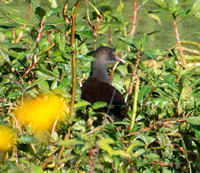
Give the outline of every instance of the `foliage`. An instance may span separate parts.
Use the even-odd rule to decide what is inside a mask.
[[[200,142],[200,70],[198,63],[200,54],[199,49],[200,45],[192,40],[180,40],[181,45],[171,48],[166,47],[165,50],[147,49],[149,35],[144,33],[139,39],[126,33],[132,22],[130,18],[125,19],[122,13],[124,2],[121,0],[116,10],[112,5],[111,1],[83,1],[84,7],[83,16],[79,16],[78,1],[69,8],[67,2],[63,8],[57,6],[55,0],[53,0],[51,10],[47,10],[34,1],[24,2],[29,4],[28,12],[33,11],[38,20],[36,24],[29,20],[28,14],[26,20],[20,17],[20,12],[16,9],[0,6],[0,12],[5,16],[1,18],[0,33],[0,88],[1,124],[16,131],[17,144],[12,151],[0,153],[1,161],[0,172],[49,172],[53,171],[62,172],[173,172],[189,172],[200,171],[200,152],[199,148]],[[113,74],[112,78],[113,84],[125,97],[130,106],[126,118],[121,122],[112,122],[104,113],[98,113],[103,117],[103,121],[97,127],[95,122],[96,114],[95,109],[106,106],[103,102],[98,102],[91,105],[80,98],[81,92],[80,86],[89,75],[90,71],[90,63],[94,60],[92,47],[100,44],[115,47],[117,52],[126,59],[127,65],[117,64],[112,70]],[[71,114],[65,112],[66,116],[63,122],[51,124],[52,131],[47,131],[42,141],[36,138],[29,125],[21,123],[15,112],[23,106],[25,100],[31,100],[42,95],[56,95],[65,100],[75,100],[70,103],[66,103],[67,107],[71,110]],[[138,20],[136,24],[141,22],[139,11],[146,5],[154,2],[158,7],[144,14],[160,22],[159,14],[165,10],[176,17],[174,21],[181,15],[181,20],[200,16],[199,12],[200,1],[198,0],[188,9],[181,7],[178,0],[149,0],[138,5]],[[56,105],[51,103],[48,112],[57,109]],[[114,42],[110,39],[114,36],[118,39]],[[36,125],[40,123],[40,117],[37,117]],[[179,53],[181,46],[183,53]],[[140,87],[134,91],[135,86]],[[73,87],[75,87],[75,93],[73,94]],[[75,55],[75,62],[72,61]],[[74,38],[72,32],[75,31]]]

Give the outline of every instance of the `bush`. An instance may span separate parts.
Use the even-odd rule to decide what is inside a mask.
[[[186,9],[176,0],[165,1],[161,0],[145,1],[138,5],[134,2],[132,21],[130,18],[125,19],[122,13],[124,2],[121,0],[116,10],[112,5],[111,1],[83,1],[79,0],[69,8],[69,2],[65,3],[62,8],[56,7],[57,1],[52,1],[54,8],[47,10],[33,1],[23,3],[30,3],[26,20],[21,18],[18,10],[4,6],[0,6],[0,12],[5,16],[1,18],[0,49],[0,69],[1,129],[11,128],[2,137],[1,141],[8,141],[0,143],[0,153],[1,159],[0,172],[45,172],[55,171],[60,172],[146,172],[193,172],[200,169],[199,159],[200,131],[200,79],[198,78],[200,73],[199,64],[200,56],[199,43],[192,40],[181,40],[177,24],[179,20],[187,20],[194,17],[199,18],[200,1],[194,2],[190,8]],[[111,45],[121,57],[125,57],[126,65],[116,64],[111,70],[112,83],[123,95],[129,105],[129,110],[125,120],[113,123],[112,118],[106,119],[107,115],[100,113],[104,119],[101,125],[95,127],[94,122],[95,109],[106,105],[99,102],[92,105],[81,99],[81,86],[90,74],[90,64],[93,59],[93,49],[100,45]],[[136,28],[142,19],[141,14],[143,7],[151,3],[157,6],[144,14],[155,20],[159,24],[161,20],[158,15],[166,13],[174,24],[174,36],[177,43],[172,48],[158,49],[149,49],[149,37],[158,31],[154,31],[150,34],[143,33],[135,38]],[[37,24],[29,20],[29,14],[32,10],[38,20]],[[80,6],[84,5],[82,12],[83,16],[78,15]],[[112,41],[113,36],[118,39]],[[52,116],[49,121],[48,115]]]

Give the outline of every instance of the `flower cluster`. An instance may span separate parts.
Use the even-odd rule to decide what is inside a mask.
[[[8,151],[13,148],[13,147],[16,143],[16,140],[15,133],[12,129],[8,129],[10,128],[4,126],[0,126],[0,152],[4,152]]]
[[[67,104],[66,103],[61,97],[54,95],[49,94],[51,95],[40,96],[34,99],[26,99],[23,104],[21,111],[17,111],[18,116],[20,116],[20,123],[28,125],[30,125],[32,130],[38,137],[38,133],[40,136],[44,134],[45,131],[50,130],[55,122],[56,121],[60,121],[64,119],[66,111]]]

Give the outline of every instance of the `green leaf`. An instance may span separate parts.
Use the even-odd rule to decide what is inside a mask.
[[[195,3],[194,3],[192,8],[190,12],[189,11],[189,15],[195,15],[197,18],[200,14],[200,0],[196,0]]]
[[[34,25],[30,23],[23,19],[17,14],[16,13],[6,9],[7,8],[1,7],[0,6],[0,11],[3,15],[17,23],[21,24],[32,25],[32,26]]]
[[[171,69],[174,69],[175,65],[175,57],[172,57],[168,59],[169,60],[164,61],[164,64]]]
[[[196,138],[200,141],[200,130],[194,130]]]
[[[55,43],[58,48],[61,52],[65,52],[65,48],[66,44],[65,36],[63,34],[59,33],[55,33]]]
[[[42,93],[45,94],[49,93],[49,85],[47,81],[43,81],[38,84],[38,85]]]
[[[148,41],[148,35],[147,34],[143,34],[140,40],[140,48],[143,52],[144,47],[147,45]]]
[[[82,141],[80,141],[76,139],[67,139],[69,140],[64,140],[59,143],[60,146],[65,145],[63,146],[71,148],[77,145],[82,145],[86,144]]]
[[[113,150],[111,146],[108,144],[112,144],[116,142],[112,139],[110,138],[105,138],[104,140],[104,138],[100,140],[99,143],[99,147],[104,150],[107,151],[110,156],[114,155],[113,154]]]
[[[46,14],[46,12],[43,8],[39,7],[38,7],[35,9],[35,13],[38,19],[41,21]]]
[[[37,143],[38,142],[35,138],[28,136],[23,136],[19,138],[17,138],[17,141],[20,143],[26,144]]]
[[[45,21],[53,15],[61,11],[63,9],[59,7],[56,8],[53,8],[53,9],[47,12],[45,16],[43,16],[43,18]]]
[[[176,12],[179,8],[178,4],[178,0],[170,0],[169,7],[169,11],[172,13]]]
[[[79,102],[74,104],[74,108],[86,107],[87,106],[92,104],[84,100],[81,101],[79,101]]]
[[[165,4],[165,0],[153,0],[153,2],[157,4],[160,8],[167,10],[167,7],[168,9],[166,2]]]
[[[76,33],[79,35],[84,37],[88,39],[94,39],[93,35],[91,31],[77,31]]]
[[[148,57],[149,58],[156,59],[158,55],[159,56],[164,56],[168,53],[165,51],[161,50],[157,50],[153,49],[155,50],[145,50],[144,52]]]
[[[45,80],[45,78],[40,78],[38,79],[26,87],[25,90],[29,89],[36,85],[37,85]]]
[[[55,25],[64,24],[65,22],[66,21],[62,18],[60,18],[54,21],[50,21],[46,22],[46,25]]]
[[[146,155],[147,158],[151,160],[159,161],[160,158],[158,154],[152,153],[150,153]]]
[[[120,40],[125,43],[129,45],[132,45],[132,41],[129,39],[121,37],[119,37]]]
[[[188,123],[196,125],[200,125],[200,117],[188,117],[190,118],[185,118],[185,119]]]
[[[55,77],[48,75],[40,71],[37,71],[35,72],[38,77],[39,78],[40,78],[44,80],[52,80],[52,82],[55,78]]]
[[[170,84],[173,85],[175,84],[176,76],[174,75],[168,74],[170,75],[165,76],[164,80],[166,80],[164,81]]]
[[[138,140],[134,140],[134,141],[130,143],[132,144],[128,146],[127,151],[128,152],[133,152],[131,151],[135,148],[142,147],[144,146],[144,143]]]
[[[35,172],[39,173],[43,173],[43,171],[41,167],[42,166],[36,165],[38,164],[31,163],[31,169],[32,171],[30,172],[34,172],[37,173]]]
[[[148,16],[156,21],[157,24],[161,24],[161,20],[159,16],[155,14],[151,13],[147,13]]]
[[[113,150],[113,155],[117,156],[121,156],[127,158],[131,158],[131,154],[130,154],[127,152],[123,150]]]
[[[105,107],[107,104],[108,103],[102,102],[95,102],[92,106],[93,109],[97,109]]]
[[[76,58],[77,59],[85,61],[95,61],[97,59],[92,56],[82,55],[77,55]]]
[[[139,92],[138,97],[138,98],[139,103],[144,96],[146,98],[152,89],[152,86],[148,85],[143,85],[145,86],[142,86]]]
[[[65,77],[67,78],[63,78],[65,79],[59,84],[57,88],[54,89],[54,92],[58,92],[61,91],[61,93],[64,89],[64,87],[65,89],[67,85],[68,86],[71,81],[69,78],[70,77]]]

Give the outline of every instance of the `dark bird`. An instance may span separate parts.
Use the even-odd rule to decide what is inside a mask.
[[[123,97],[119,91],[110,84],[109,78],[107,72],[108,65],[113,63],[114,62],[119,61],[124,63],[124,61],[118,57],[112,48],[103,46],[97,49],[94,55],[94,57],[97,59],[91,63],[91,71],[90,76],[83,84],[82,89],[81,87],[82,93],[81,98],[91,103],[92,104],[100,101],[105,102],[109,105],[108,106],[107,108],[96,110],[99,111],[104,112],[114,116],[115,121],[116,120],[122,120],[126,114],[127,108],[126,104]],[[109,107],[112,103],[112,108],[109,108]],[[110,109],[110,111],[107,110]]]

